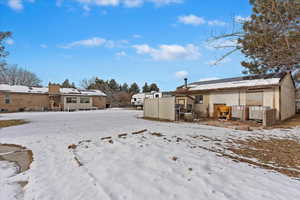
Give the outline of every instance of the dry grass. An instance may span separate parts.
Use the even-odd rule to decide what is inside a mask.
[[[22,125],[28,123],[27,121],[23,120],[0,120],[0,128],[8,127],[13,126]]]
[[[133,132],[131,133],[134,135],[141,134],[149,130],[145,129],[144,129],[139,131]]]
[[[157,132],[151,132],[153,133],[149,133],[154,136],[161,137],[166,136],[162,134]]]
[[[275,171],[293,178],[300,178],[300,139],[292,137],[287,138],[267,137],[263,138],[258,136],[251,137],[251,136],[245,139],[239,139],[231,138],[227,140],[220,140],[216,138],[199,135],[200,136],[192,136],[193,139],[199,139],[205,142],[210,142],[209,148],[206,144],[205,146],[200,145],[192,146],[194,148],[200,148],[212,152],[216,153],[218,156],[228,158],[236,162],[240,162],[250,164],[250,165],[270,170]]]
[[[249,121],[231,120],[227,120],[225,121],[212,118],[206,118],[208,119],[203,119],[198,122],[199,123],[203,125],[214,126],[218,127],[227,128],[238,130],[244,130],[246,131],[258,129],[262,128],[262,124],[254,121]]]
[[[293,117],[289,119],[279,123],[278,124],[273,126],[272,128],[291,128],[295,127],[300,126],[300,114],[298,114]]]
[[[233,145],[232,145],[226,149],[229,150],[237,155],[244,157],[242,158],[234,159],[239,161],[244,162],[268,169],[271,169],[287,175],[292,177],[296,177],[300,178],[300,142],[293,139],[286,139],[270,138],[266,139],[260,138],[252,138],[245,140],[233,140]],[[247,157],[249,159],[243,159]],[[253,161],[253,159],[258,161]]]

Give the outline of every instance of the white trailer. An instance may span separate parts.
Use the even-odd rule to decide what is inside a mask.
[[[144,103],[144,100],[148,98],[152,99],[155,98],[161,98],[162,96],[162,92],[157,92],[153,91],[149,93],[139,93],[132,96],[131,101],[131,103],[133,106],[140,107],[138,106],[143,107]]]

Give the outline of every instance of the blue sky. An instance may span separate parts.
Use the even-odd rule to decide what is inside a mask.
[[[211,36],[232,31],[233,21],[246,19],[250,14],[251,8],[247,0],[131,0],[9,0],[0,0],[0,23],[1,31],[13,31],[13,37],[6,41],[10,54],[6,61],[12,64],[16,64],[34,72],[42,79],[45,86],[49,81],[60,82],[67,78],[79,85],[80,80],[96,76],[105,79],[115,78],[120,83],[126,82],[130,83],[135,82],[141,85],[145,82],[155,82],[164,90],[173,90],[183,82],[183,77],[187,76],[192,81],[214,78],[222,78],[240,75],[242,70],[240,62],[244,57],[238,53],[229,57],[223,62],[216,66],[209,65],[224,53],[224,50],[217,50],[212,47],[233,43],[229,41],[206,42]]]

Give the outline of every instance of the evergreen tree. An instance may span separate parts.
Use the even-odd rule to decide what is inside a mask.
[[[126,92],[130,91],[129,90],[128,85],[129,84],[125,83],[121,86],[121,91]]]
[[[90,89],[97,89],[102,91],[107,94],[110,94],[111,92],[110,86],[108,85],[108,81],[105,81],[97,77],[95,78],[95,82],[92,84],[91,85],[89,88]]]
[[[252,0],[250,1],[253,6],[253,13],[250,20],[243,25],[243,29],[245,33],[243,37],[238,40],[238,42],[241,46],[242,53],[244,53],[248,59],[248,60],[241,63],[246,68],[245,72],[257,74],[262,73],[285,71],[290,70],[294,70],[300,67],[300,0]]]
[[[113,79],[111,79],[108,83],[109,86],[112,91],[119,91],[119,86],[117,82]]]
[[[71,88],[76,88],[74,81],[73,83],[72,81]]]
[[[62,88],[76,88],[75,84],[73,81],[70,85],[70,83],[68,79],[65,79],[65,80],[61,85]]]
[[[150,91],[154,91],[159,92],[160,89],[158,87],[156,83],[152,83],[149,88]]]
[[[218,48],[233,48],[216,62],[217,63],[221,61],[226,57],[236,51],[240,51],[248,58],[240,64],[245,68],[244,73],[259,74],[265,74],[273,72],[288,71],[294,71],[300,68],[300,0],[250,0],[251,5],[253,6],[251,18],[243,22],[241,30],[237,32],[220,36],[215,38],[216,40],[221,39],[227,39],[231,41],[237,41],[236,45],[222,45]]]
[[[138,84],[134,82],[133,85],[132,83],[129,89],[129,93],[136,94],[140,92],[140,89],[138,85],[136,85]]]
[[[12,36],[11,32],[1,32],[0,30],[0,79],[3,79],[4,74],[3,74],[5,69],[6,63],[4,59],[8,54],[8,53],[5,49],[4,43],[5,39],[6,39]]]
[[[144,85],[142,88],[142,92],[145,93],[150,92],[151,91],[146,81]]]

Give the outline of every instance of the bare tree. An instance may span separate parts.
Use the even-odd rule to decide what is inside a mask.
[[[4,84],[15,85],[35,86],[39,86],[41,82],[41,81],[37,76],[37,75],[25,69],[21,68],[16,65],[12,65],[14,66],[8,66],[0,75],[0,83]]]
[[[95,83],[96,79],[96,77],[93,77],[89,79],[84,79],[80,82],[80,86],[83,88],[88,89],[91,85]]]

